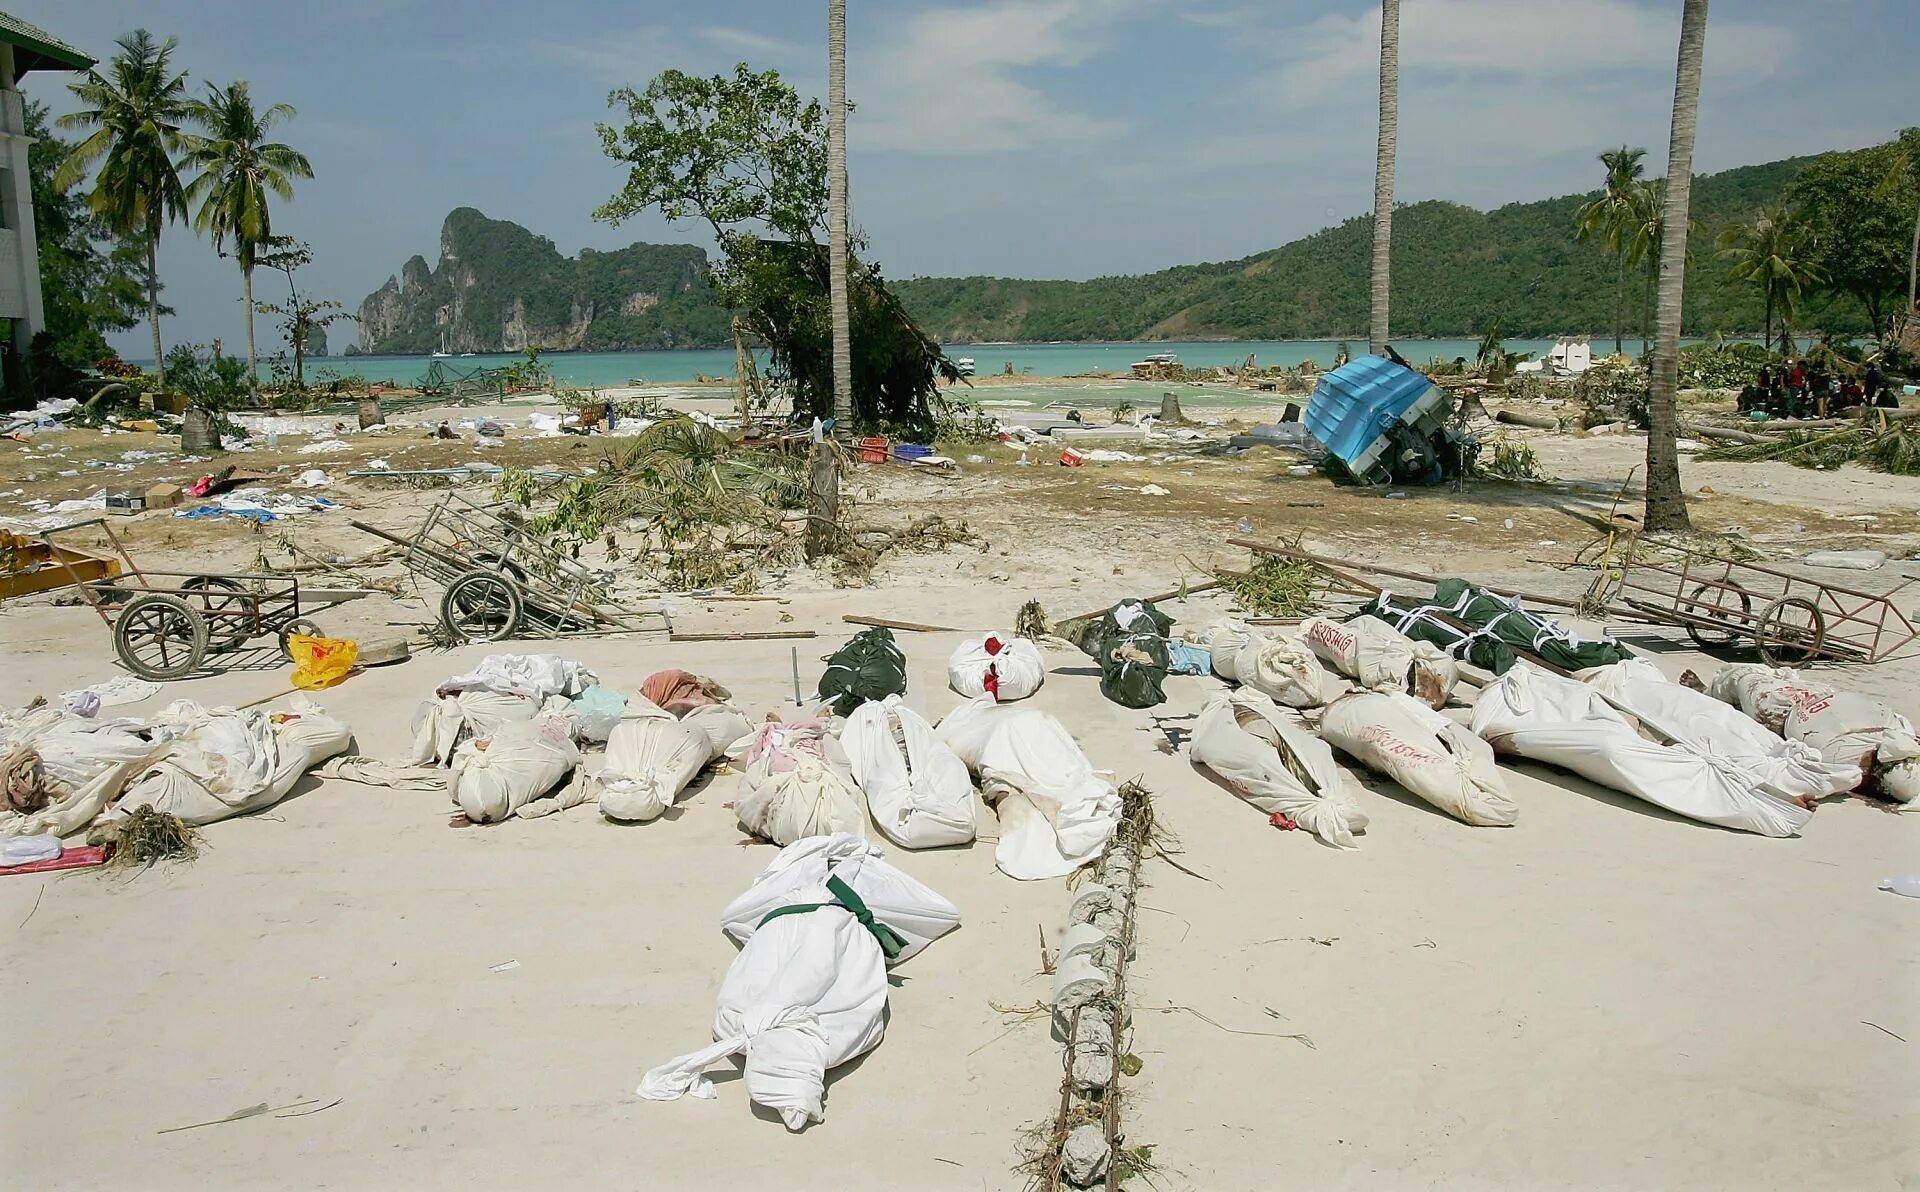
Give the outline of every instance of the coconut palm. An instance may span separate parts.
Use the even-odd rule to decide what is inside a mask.
[[[1392,205],[1395,159],[1397,148],[1397,89],[1399,0],[1383,0],[1379,80],[1379,109],[1370,300],[1369,349],[1375,356],[1385,354],[1389,332],[1389,285]]]
[[[1800,222],[1792,209],[1783,206],[1762,210],[1750,224],[1730,224],[1718,237],[1719,254],[1733,262],[1728,274],[1734,280],[1752,282],[1763,290],[1765,307],[1765,344],[1773,346],[1773,321],[1776,307],[1781,313],[1781,351],[1792,352],[1790,325],[1801,292],[1825,280],[1824,271],[1804,255],[1807,246]]]
[[[102,72],[96,68],[69,88],[84,107],[57,120],[61,128],[90,130],[55,171],[54,186],[59,191],[75,185],[96,162],[98,166],[86,204],[107,229],[120,237],[144,237],[147,256],[147,299],[156,373],[164,379],[159,317],[157,249],[164,224],[187,214],[187,200],[174,156],[184,147],[180,125],[184,111],[185,72],[173,73],[170,59],[177,42],[171,37],[159,43],[143,28],[118,40],[119,49]]]
[[[252,277],[261,247],[271,242],[272,232],[268,192],[291,200],[293,179],[314,176],[307,158],[287,145],[266,139],[276,123],[295,117],[295,110],[284,102],[257,112],[246,80],[220,87],[209,84],[206,98],[188,103],[185,117],[204,132],[188,138],[185,162],[201,170],[186,190],[188,200],[200,204],[193,223],[197,231],[210,235],[216,250],[223,251],[230,240],[240,269],[246,317],[246,337],[249,390],[258,398],[257,361]]]
[[[1644,148],[1631,148],[1623,144],[1619,148],[1602,152],[1599,157],[1607,172],[1602,194],[1584,205],[1576,212],[1576,240],[1598,239],[1604,251],[1616,257],[1617,271],[1614,309],[1615,355],[1623,353],[1623,309],[1625,284],[1628,267],[1628,243],[1635,205],[1635,190],[1643,171]]]
[[[1690,218],[1691,166],[1694,145],[1708,6],[1708,0],[1684,0],[1677,63],[1666,181],[1662,209],[1658,284],[1649,398],[1648,468],[1643,526],[1658,533],[1692,529],[1681,484],[1677,449],[1675,401]]]
[[[837,425],[849,425],[853,412],[851,368],[848,261],[849,235],[845,76],[846,60],[846,0],[829,0],[829,209],[830,293],[833,347],[834,415]]]
[[[829,291],[832,350],[833,416],[837,427],[850,427],[854,408],[852,395],[848,260],[849,246],[846,147],[845,45],[846,0],[829,0],[828,58]],[[807,553],[813,559],[831,551],[838,512],[840,470],[837,454],[831,443],[816,444],[810,466]]]

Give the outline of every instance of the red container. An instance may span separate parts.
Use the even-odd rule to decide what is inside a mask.
[[[1080,467],[1083,463],[1083,457],[1079,452],[1071,448],[1063,448],[1059,457],[1060,465],[1068,467]]]
[[[888,437],[863,437],[857,441],[860,463],[885,463],[889,457],[890,443]]]

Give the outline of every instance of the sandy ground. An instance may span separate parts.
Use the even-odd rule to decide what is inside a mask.
[[[991,845],[891,857],[959,905],[965,925],[898,971],[886,1042],[832,1077],[826,1122],[797,1137],[755,1114],[731,1077],[714,1102],[640,1103],[631,1092],[645,1068],[703,1043],[731,947],[715,928],[718,913],[775,852],[742,840],[729,809],[735,778],[718,776],[657,824],[616,828],[584,808],[538,821],[453,831],[444,796],[310,780],[269,813],[210,826],[201,860],[128,878],[82,873],[0,881],[6,1071],[0,1166],[20,1188],[569,1187],[1017,1188],[1020,1135],[1055,1106],[1060,1057],[1044,1026],[995,1011],[1043,999],[1039,938],[1053,942],[1068,899],[1064,882],[1015,883],[992,869]],[[1170,679],[1164,707],[1132,712],[1102,699],[1087,659],[1058,653],[1038,701],[1069,724],[1097,765],[1146,780],[1194,875],[1150,864],[1135,979],[1137,1077],[1125,1113],[1129,1143],[1152,1145],[1159,1187],[1900,1188],[1920,1183],[1920,953],[1912,903],[1874,889],[1881,877],[1920,871],[1920,821],[1851,798],[1828,802],[1798,840],[1777,841],[1703,827],[1530,764],[1506,767],[1523,811],[1515,829],[1468,829],[1378,779],[1361,794],[1372,824],[1355,853],[1275,830],[1188,762],[1183,735],[1217,680]],[[1530,435],[1556,481],[1366,495],[1295,474],[1281,452],[1200,460],[1160,444],[1140,463],[1020,467],[1008,447],[962,448],[958,475],[866,467],[852,485],[864,517],[896,523],[926,511],[965,518],[986,546],[890,558],[862,589],[802,568],[769,578],[766,601],[668,601],[679,631],[816,629],[797,647],[809,683],[855,612],[978,629],[1004,628],[1029,595],[1063,617],[1246,559],[1223,545],[1238,523],[1355,557],[1574,594],[1586,577],[1553,568],[1596,537],[1642,439]],[[1900,557],[1920,542],[1920,483],[1864,472],[1687,463],[1695,521],[1781,555],[1868,544]],[[90,611],[33,600],[0,604],[0,701],[13,705],[115,674],[105,631]],[[788,643],[578,640],[558,645],[622,688],[667,665],[716,675],[754,715],[793,708]],[[321,697],[375,757],[400,753],[412,709],[439,679],[488,651],[471,647],[357,675]],[[154,560],[223,567],[252,558],[284,531],[149,515],[118,522]],[[378,544],[343,525],[347,515],[401,527],[435,494],[341,484],[322,491],[350,508],[293,523],[308,550],[356,555]],[[481,459],[566,465],[598,447],[529,439],[486,453],[394,435],[353,445],[353,459],[411,448],[408,467]],[[286,667],[258,654],[245,667],[172,685],[160,697],[240,704],[285,690]],[[942,669],[958,634],[901,634],[911,660],[910,704],[933,716],[955,705]],[[322,617],[331,630],[366,634],[431,618],[431,587],[415,598],[369,597]],[[1909,658],[1872,667],[1821,667],[1822,676],[1920,711],[1920,668]],[[1668,672],[1714,665],[1662,630],[1622,629]],[[324,1113],[157,1132],[312,1097]],[[346,470],[287,444],[234,462]],[[0,490],[49,491],[15,454],[0,453]],[[1230,605],[1214,593],[1166,605],[1183,622],[1204,621]],[[1826,579],[1884,588],[1917,566],[1898,563]],[[194,468],[158,460],[124,476]]]

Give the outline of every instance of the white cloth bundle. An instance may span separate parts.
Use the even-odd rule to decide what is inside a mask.
[[[483,658],[473,671],[452,677],[438,686],[438,692],[444,694],[475,690],[520,695],[541,703],[554,694],[571,698],[581,695],[587,688],[598,685],[598,677],[580,663],[549,655],[491,655]]]
[[[531,720],[507,724],[489,737],[465,742],[455,752],[450,783],[453,800],[468,819],[477,823],[499,822],[552,789],[582,761],[573,739],[572,721],[562,715],[541,715]]]
[[[1229,681],[1239,681],[1235,664],[1240,650],[1254,633],[1251,629],[1238,621],[1223,619],[1208,626],[1193,638],[1195,644],[1208,649],[1211,655],[1213,674]]]
[[[1323,739],[1368,767],[1384,774],[1430,804],[1474,826],[1511,826],[1517,819],[1517,806],[1509,795],[1488,743],[1423,703],[1398,692],[1348,694],[1328,705],[1319,726]]]
[[[906,707],[898,695],[890,695],[883,701],[865,701],[848,716],[840,736],[854,776],[865,796],[873,821],[891,841],[910,849],[969,843],[975,838],[974,790],[966,765],[937,737],[925,719]]]
[[[17,713],[0,712],[0,758],[30,749],[37,759],[33,764],[48,795],[47,805],[29,814],[0,809],[0,836],[53,834],[67,837],[90,826],[109,802],[148,761],[164,752],[166,744],[141,735],[146,729],[146,722],[130,719],[97,720],[75,716],[50,705]]]
[[[294,697],[291,712],[277,722],[264,710],[207,709],[191,701],[177,701],[161,710],[153,722],[155,735],[168,738],[166,748],[142,767],[136,781],[126,788],[103,818],[113,821],[144,805],[197,826],[261,809],[283,800],[304,773],[350,748],[351,729],[305,696]]]
[[[695,706],[681,717],[681,723],[705,736],[709,744],[710,759],[718,758],[729,753],[736,743],[751,736],[753,729],[745,714],[727,702]]]
[[[844,832],[864,838],[867,816],[864,802],[840,744],[823,721],[773,722],[762,725],[747,748],[745,769],[734,806],[742,830],[786,846],[804,838]]]
[[[1664,744],[1649,740],[1592,687],[1521,662],[1482,691],[1473,709],[1472,729],[1497,750],[1558,766],[1611,789],[1621,791],[1697,821],[1772,837],[1791,837],[1810,817],[1811,812],[1786,797],[1755,784],[1741,766],[1684,742]]]
[[[1249,803],[1270,816],[1281,815],[1338,848],[1357,848],[1352,834],[1367,827],[1367,817],[1354,803],[1330,749],[1292,710],[1283,710],[1263,693],[1245,688],[1214,695],[1200,713],[1189,748],[1194,762],[1212,769]]]
[[[1113,834],[1120,816],[1120,800],[1114,785],[1094,769],[1069,732],[1053,716],[1028,704],[1000,705],[985,696],[962,704],[939,723],[937,734],[980,779],[982,791],[999,818],[1000,838],[996,848],[996,866],[1015,879],[1032,880],[1062,876],[1097,858]]]
[[[1242,684],[1264,693],[1280,704],[1296,708],[1316,707],[1326,702],[1327,677],[1313,651],[1301,639],[1288,635],[1268,635],[1250,631],[1236,653],[1232,664],[1233,676]]]
[[[605,818],[626,822],[649,822],[664,813],[714,756],[710,740],[702,733],[647,702],[648,714],[634,716],[631,702],[628,717],[616,725],[608,738],[604,768],[588,781],[589,797],[594,798]]]
[[[949,684],[955,692],[968,699],[989,695],[999,703],[1025,698],[1037,691],[1044,681],[1046,664],[1039,647],[1029,639],[1008,634],[995,633],[963,642],[949,659]]]
[[[701,1070],[725,1057],[745,1053],[743,1084],[751,1100],[778,1113],[790,1131],[824,1119],[823,1092],[826,1071],[865,1053],[881,1041],[887,1018],[886,965],[908,958],[960,922],[951,902],[881,860],[884,853],[849,833],[794,841],[721,916],[724,930],[745,944],[721,983],[712,1030],[716,1043],[648,1071],[636,1092],[645,1099],[666,1100],[689,1094],[710,1098],[715,1091]]]
[[[1434,644],[1413,640],[1377,618],[1363,616],[1344,624],[1322,617],[1310,617],[1299,625],[1299,636],[1317,656],[1342,675],[1373,691],[1401,691],[1437,708],[1444,707],[1456,683],[1459,673],[1456,662]]]
[[[507,724],[529,721],[542,711],[542,702],[526,696],[496,693],[482,688],[437,697],[420,705],[413,718],[414,744],[409,759],[414,764],[451,765],[456,749],[468,741],[488,738]]]
[[[1658,734],[1738,767],[1753,783],[1783,797],[1815,799],[1855,788],[1862,780],[1861,768],[1853,762],[1827,762],[1817,750],[1798,740],[1783,740],[1743,713],[1709,695],[1671,681],[1649,663],[1637,658],[1588,671],[1585,681],[1614,705]]]
[[[1882,702],[1806,679],[1794,670],[1749,664],[1724,666],[1707,686],[1708,694],[1735,706],[1787,739],[1799,741],[1818,751],[1825,762],[1860,765],[1868,785],[1897,802],[1910,803],[1920,796],[1920,741],[1910,720]]]

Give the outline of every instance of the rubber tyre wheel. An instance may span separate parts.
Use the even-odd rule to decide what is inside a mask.
[[[1812,601],[1798,597],[1785,597],[1771,603],[1761,615],[1755,636],[1762,657],[1774,666],[1790,667],[1802,665],[1819,657],[1824,647],[1824,615]],[[1788,608],[1804,613],[1804,618],[1788,621],[1785,614]]]
[[[294,660],[290,647],[290,637],[296,634],[313,637],[322,637],[326,634],[313,620],[305,618],[298,618],[284,625],[279,629],[277,637],[279,649],[284,659],[290,662]]]
[[[494,571],[475,570],[456,578],[446,591],[440,604],[440,622],[450,634],[463,641],[499,641],[512,637],[519,629],[524,612],[524,600],[513,580]]]
[[[1715,620],[1724,620],[1727,606],[1719,600],[1702,600],[1703,596],[1726,596],[1729,590],[1702,583],[1694,589],[1688,602],[1682,605],[1680,611]],[[1702,649],[1724,649],[1733,647],[1743,635],[1735,628],[1719,631],[1689,623],[1685,628],[1689,637]],[[1752,604],[1749,594],[1741,590],[1738,594],[1742,621],[1750,623]]]
[[[185,579],[179,584],[183,590],[204,591],[209,594],[195,600],[208,624],[209,649],[214,652],[232,651],[254,636],[251,619],[243,620],[237,617],[209,617],[204,610],[222,610],[231,609],[251,613],[252,603],[239,583],[223,576],[201,575]],[[235,594],[231,596],[212,594],[229,592]]]
[[[122,663],[141,678],[157,682],[181,679],[198,670],[208,650],[209,636],[205,619],[178,596],[148,593],[131,601],[115,620],[113,631],[114,650]]]

